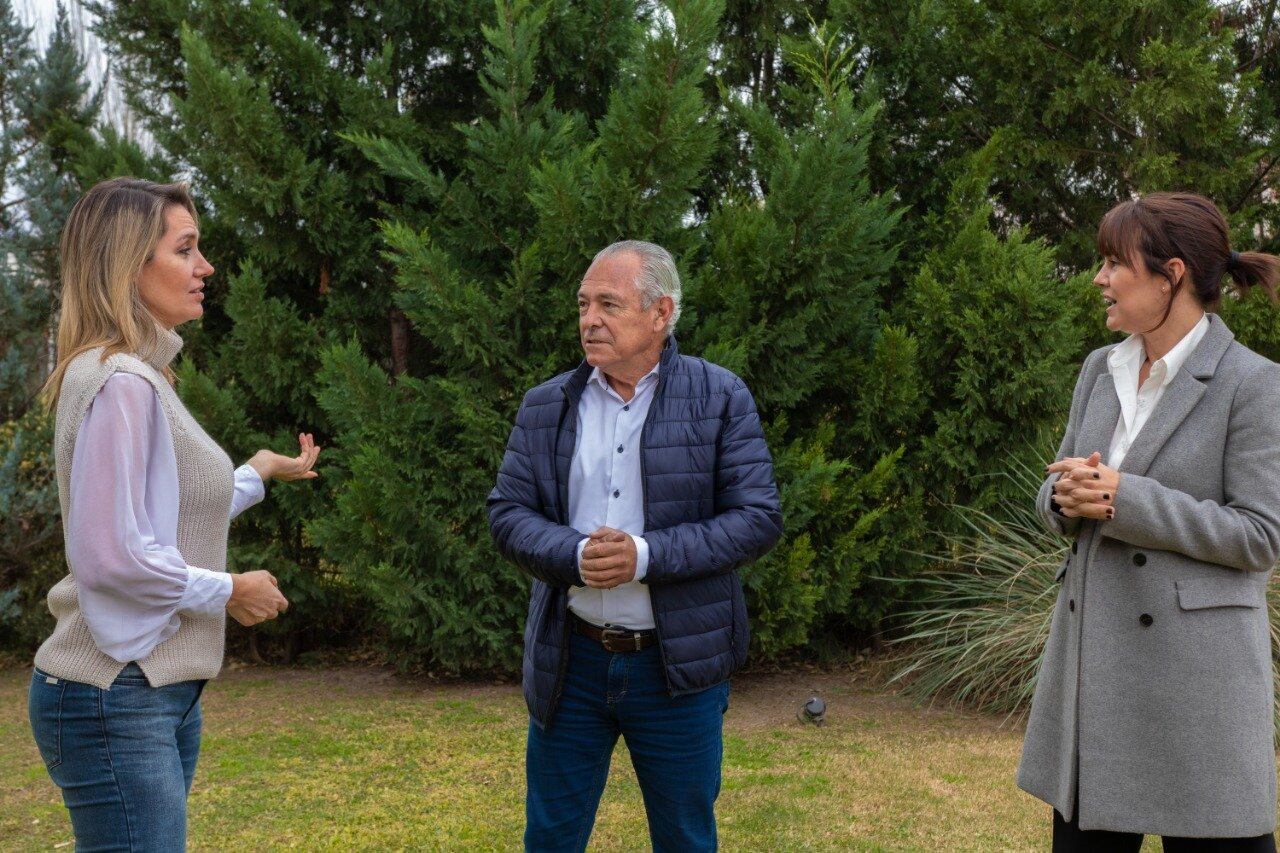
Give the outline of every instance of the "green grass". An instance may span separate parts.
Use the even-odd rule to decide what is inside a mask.
[[[523,827],[523,750],[527,719],[517,686],[448,685],[396,679],[377,669],[313,670],[248,668],[225,673],[205,690],[205,740],[191,800],[191,849],[476,849],[517,850]],[[1048,807],[1015,789],[1013,779],[1022,731],[996,717],[918,709],[897,697],[860,688],[871,679],[862,673],[795,673],[737,678],[727,719],[723,790],[717,806],[724,850],[1032,850],[1048,848]],[[30,738],[25,707],[29,670],[0,670],[0,850],[71,850],[69,822]],[[620,744],[592,840],[592,850],[648,850],[642,802],[624,749]],[[828,698],[830,723],[821,729],[798,724],[794,710],[814,691]]]

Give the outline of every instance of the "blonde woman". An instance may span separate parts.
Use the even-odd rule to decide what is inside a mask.
[[[69,574],[49,592],[48,603],[57,625],[37,653],[28,706],[36,743],[71,815],[78,849],[183,850],[186,837],[186,801],[199,751],[201,690],[221,668],[226,613],[248,626],[275,617],[289,606],[271,574],[263,570],[231,575],[225,571],[228,526],[233,516],[262,499],[264,481],[310,479],[319,449],[309,435],[301,435],[297,458],[262,450],[238,469],[197,423],[174,392],[170,365],[183,344],[174,328],[203,314],[204,283],[214,270],[200,252],[196,211],[184,185],[118,178],[95,185],[73,208],[61,239],[62,309],[58,337],[58,363],[44,391],[56,406],[56,465]]]

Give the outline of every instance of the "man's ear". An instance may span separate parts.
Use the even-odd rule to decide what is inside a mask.
[[[671,296],[663,295],[657,302],[656,331],[664,328],[668,323],[674,311],[674,301]]]

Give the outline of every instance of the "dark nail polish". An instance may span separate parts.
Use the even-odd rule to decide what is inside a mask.
[[[1103,496],[1104,500],[1108,500],[1110,499],[1110,495],[1106,493],[1105,492]]]
[[[1093,475],[1094,478],[1096,479],[1100,479],[1100,473],[1096,473],[1096,471]]]

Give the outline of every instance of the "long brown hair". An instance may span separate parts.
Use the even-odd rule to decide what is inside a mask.
[[[47,407],[55,406],[67,366],[80,353],[102,346],[104,358],[119,352],[138,353],[154,348],[159,332],[158,324],[139,296],[137,278],[165,232],[165,211],[174,204],[183,207],[196,219],[197,214],[186,184],[163,184],[122,176],[96,184],[79,199],[71,211],[61,236],[61,310],[57,338],[57,363],[41,393]],[[164,373],[172,383],[174,374],[166,368]]]
[[[1280,258],[1266,253],[1233,251],[1230,246],[1227,220],[1215,204],[1203,195],[1181,192],[1158,192],[1122,202],[1111,209],[1103,218],[1097,233],[1097,248],[1102,255],[1123,258],[1132,265],[1140,260],[1151,274],[1163,277],[1171,283],[1169,302],[1157,329],[1166,322],[1177,294],[1189,282],[1199,302],[1209,311],[1216,309],[1222,297],[1224,275],[1230,276],[1237,290],[1244,292],[1255,286],[1263,288],[1273,303],[1277,303],[1277,281],[1280,277]],[[1173,258],[1181,258],[1187,270],[1176,282],[1164,267]]]

